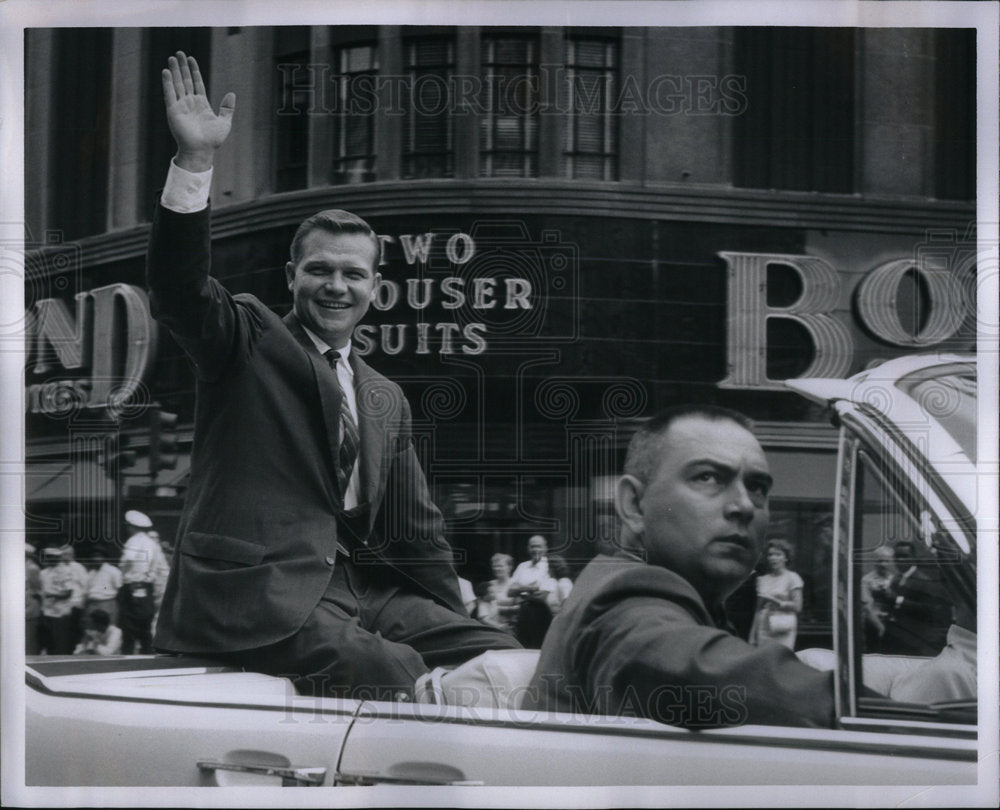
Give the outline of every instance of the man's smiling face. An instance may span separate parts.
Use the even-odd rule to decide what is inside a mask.
[[[657,440],[658,463],[644,486],[640,486],[638,504],[641,515],[641,540],[649,563],[672,570],[690,582],[708,603],[724,599],[750,574],[760,555],[769,519],[768,494],[772,481],[765,455],[756,438],[747,430],[729,419],[715,420],[696,415],[677,418]]]
[[[381,277],[375,270],[376,246],[368,235],[357,233],[334,233],[318,228],[307,233],[302,242],[299,261],[286,264],[288,285],[293,294],[294,310],[300,321],[333,348],[341,348],[347,344],[356,325],[366,313]]]

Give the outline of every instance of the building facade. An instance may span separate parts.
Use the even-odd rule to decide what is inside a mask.
[[[382,287],[353,344],[374,366],[404,387],[414,408],[416,444],[457,552],[459,572],[473,580],[488,578],[488,556],[501,549],[523,558],[528,535],[541,532],[576,570],[614,536],[609,490],[637,422],[662,406],[702,400],[738,408],[754,418],[774,469],[773,533],[787,537],[798,551],[792,567],[806,579],[806,635],[822,633],[830,618],[826,577],[835,434],[817,410],[781,388],[781,379],[799,376],[843,376],[904,352],[975,348],[975,31],[962,29],[325,27],[33,29],[26,36],[27,365],[27,526],[36,546],[72,541],[83,557],[111,552],[125,508],[143,508],[169,536],[183,504],[194,397],[194,379],[178,347],[150,318],[142,280],[148,223],[173,150],[163,111],[159,71],[178,49],[198,56],[214,104],[230,89],[238,95],[234,131],[217,157],[212,191],[214,274],[233,292],[249,292],[283,314],[292,305],[282,270],[298,222],[322,208],[346,208],[368,218],[383,242]]]

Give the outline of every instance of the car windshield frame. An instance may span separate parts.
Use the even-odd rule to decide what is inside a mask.
[[[890,430],[866,408],[858,408],[852,413],[841,413],[840,463],[838,467],[838,482],[851,481],[835,510],[838,520],[835,536],[838,545],[836,583],[848,596],[834,611],[834,642],[839,665],[836,681],[838,721],[844,729],[863,729],[894,733],[924,733],[931,729],[934,735],[955,736],[975,735],[977,704],[975,700],[939,704],[907,704],[881,697],[863,694],[862,647],[858,640],[861,619],[858,592],[860,581],[856,526],[859,472],[866,458],[875,465],[868,468],[875,471],[912,519],[933,506],[936,479],[931,468],[910,470],[919,480],[902,475],[903,467],[891,462],[909,456],[907,448],[900,446],[901,434]],[[918,538],[932,554],[932,546],[945,545],[952,554],[958,554],[972,570],[972,581],[975,582],[975,543],[969,553],[962,552],[953,532],[969,532],[968,524],[952,519],[950,502],[943,500],[932,511],[938,524],[928,538]],[[943,506],[945,514],[938,513]]]
[[[977,460],[978,418],[978,388],[975,365],[957,362],[920,369],[900,377],[895,384],[897,388],[920,405],[922,409],[942,427],[975,465]]]

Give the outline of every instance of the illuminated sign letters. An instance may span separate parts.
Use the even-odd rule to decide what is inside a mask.
[[[532,280],[521,277],[482,275],[466,266],[477,254],[477,246],[473,237],[463,231],[449,235],[442,251],[450,274],[443,277],[412,277],[398,281],[382,277],[371,306],[379,312],[387,312],[404,303],[413,313],[436,307],[445,312],[462,309],[474,320],[459,323],[449,320],[375,325],[362,323],[353,332],[354,347],[360,355],[366,356],[379,349],[386,355],[397,355],[411,347],[417,355],[462,353],[468,355],[480,355],[488,350],[487,325],[478,318],[477,312],[534,309]],[[434,244],[438,234],[427,232],[421,234],[379,235],[382,252],[381,267],[390,263],[386,255],[389,245],[398,244],[407,265],[431,266],[435,264]]]
[[[837,271],[824,260],[806,255],[797,255],[720,252],[728,270],[727,375],[719,384],[722,388],[785,390],[780,380],[767,378],[767,322],[772,319],[786,319],[796,322],[806,330],[812,342],[814,359],[802,377],[843,377],[849,372],[854,352],[854,343],[850,331],[833,313],[838,303],[840,285]],[[888,344],[903,347],[920,347],[936,344],[954,335],[963,323],[966,307],[961,286],[950,269],[908,259],[894,259],[868,271],[856,289],[857,319],[876,337]],[[929,313],[924,324],[913,334],[903,326],[897,306],[897,293],[903,278],[913,272],[923,283],[928,302]],[[803,292],[793,304],[781,307],[767,305],[767,270],[770,265],[780,265],[794,269],[800,279]]]
[[[927,346],[943,341],[953,335],[962,325],[966,310],[963,290],[952,272],[947,267],[934,267],[904,259],[887,262],[869,272],[858,287],[857,298],[858,313],[865,324],[879,338],[892,345],[908,347]],[[904,277],[911,272],[918,274],[925,285],[931,304],[927,321],[915,335],[903,328],[896,305],[898,288]]]
[[[489,351],[489,331],[498,323],[505,333],[518,328],[517,313],[526,310],[546,311],[537,288],[541,274],[526,279],[534,265],[513,265],[523,272],[511,274],[505,261],[480,263],[474,238],[466,233],[451,234],[443,245],[445,264],[436,263],[432,251],[436,234],[380,236],[383,247],[398,242],[407,265],[421,264],[426,269],[415,277],[397,280],[383,279],[377,288],[372,308],[383,313],[400,305],[418,318],[417,322],[359,325],[354,332],[355,348],[363,356],[379,350],[390,356],[404,352],[479,355]],[[157,330],[145,291],[131,284],[118,283],[75,294],[73,306],[55,297],[38,301],[32,309],[27,349],[27,409],[30,413],[67,414],[79,408],[116,410],[138,391],[155,358]],[[784,319],[795,323],[807,333],[814,357],[801,376],[844,377],[850,372],[855,353],[852,333],[841,292],[842,275],[828,262],[815,256],[720,251],[727,270],[727,375],[718,385],[730,389],[783,390],[782,381],[767,377],[768,322]],[[907,348],[930,346],[948,339],[961,328],[968,310],[963,288],[953,269],[943,264],[898,258],[869,269],[855,290],[855,318],[872,336],[889,345]],[[801,293],[794,302],[780,306],[767,303],[768,268],[776,264],[793,270],[801,283]],[[921,321],[907,328],[898,309],[899,291],[909,273],[919,286],[926,306]]]
[[[75,317],[59,299],[45,299],[35,303],[33,325],[27,345],[29,380],[27,387],[27,410],[32,413],[63,414],[82,408],[115,408],[125,403],[139,388],[155,355],[157,327],[150,315],[147,294],[140,288],[122,282],[75,294]],[[51,373],[53,357],[67,371],[90,371],[87,376],[31,382],[30,377],[41,378]]]
[[[726,261],[728,272],[728,294],[727,355],[729,374],[718,385],[728,388],[785,388],[766,376],[767,346],[766,332],[768,320],[776,318],[789,319],[803,326],[812,338],[815,354],[813,362],[802,376],[844,377],[849,370],[853,352],[853,343],[848,329],[830,314],[837,304],[839,281],[835,269],[821,259],[805,256],[721,252],[720,256]],[[801,277],[804,292],[796,302],[787,307],[769,307],[766,302],[768,264],[780,264],[795,269]]]

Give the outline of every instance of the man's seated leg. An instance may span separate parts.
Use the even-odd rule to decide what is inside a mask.
[[[407,646],[417,651],[428,668],[457,666],[488,650],[519,649],[522,645],[509,633],[466,616],[462,616],[428,598],[397,587],[385,587],[374,593],[370,592],[362,607],[362,619],[365,625],[378,632],[384,638]]]
[[[520,648],[518,643],[509,633],[455,613],[426,597],[415,595],[388,581],[384,569],[370,571],[339,557],[324,597],[295,635],[263,648],[233,655],[234,661],[252,670],[290,678],[300,694],[383,700],[411,700],[417,678],[436,666],[456,666],[488,650]]]
[[[299,630],[292,636],[269,646],[232,655],[235,661],[252,670],[290,678],[300,694],[387,700],[411,699],[415,680],[427,670],[419,653],[409,646],[386,638],[364,627],[359,604],[348,574],[349,564],[339,558],[325,595]]]

